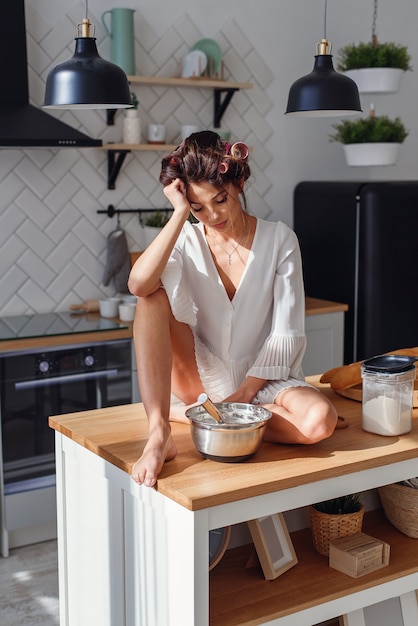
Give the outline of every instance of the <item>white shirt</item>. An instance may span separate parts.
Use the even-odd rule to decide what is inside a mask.
[[[201,223],[192,224],[186,221],[161,278],[175,318],[189,325],[194,333],[196,358],[202,382],[207,393],[217,401],[222,400],[235,390],[248,375],[272,381],[287,381],[287,385],[280,384],[276,391],[290,385],[303,384],[301,364],[306,345],[304,328],[305,304],[301,259],[297,236],[286,224],[257,219],[256,231],[243,276],[234,296],[230,301],[213,260]]]

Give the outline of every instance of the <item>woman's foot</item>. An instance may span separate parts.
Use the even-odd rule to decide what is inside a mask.
[[[157,478],[165,462],[175,457],[178,453],[169,429],[164,433],[158,431],[151,433],[145,447],[142,455],[132,467],[132,478],[140,485],[144,485],[152,488],[157,483]]]

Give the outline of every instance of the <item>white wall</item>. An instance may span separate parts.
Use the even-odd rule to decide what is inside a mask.
[[[395,167],[359,169],[345,166],[341,145],[328,142],[332,126],[338,119],[295,119],[284,115],[289,87],[293,81],[312,70],[316,44],[323,36],[323,0],[215,0],[211,3],[201,0],[135,0],[89,0],[89,18],[96,24],[99,53],[107,59],[110,55],[110,44],[99,19],[103,11],[117,6],[135,8],[136,61],[138,74],[151,67],[160,72],[186,53],[188,40],[210,37],[219,41],[228,61],[227,70],[231,79],[253,82],[252,95],[243,91],[236,93],[222,123],[252,145],[253,180],[248,195],[253,213],[273,220],[280,219],[292,225],[292,194],[296,183],[302,180],[353,179],[416,179],[418,81],[416,72],[405,73],[399,94],[374,97],[377,114],[400,115],[410,132]],[[106,154],[95,150],[39,150],[0,150],[0,314],[5,315],[66,309],[70,303],[114,293],[112,286],[105,288],[101,283],[106,257],[106,239],[116,222],[95,212],[112,204],[118,208],[159,207],[166,206],[157,180],[160,154],[129,154],[114,191],[106,190]],[[50,68],[73,55],[74,24],[84,18],[84,3],[60,0],[26,0],[31,101],[42,105],[45,79]],[[169,93],[161,90],[138,91],[142,121],[167,121],[173,140],[181,123],[198,123],[206,127],[211,126],[212,100],[210,92]],[[373,0],[329,0],[326,37],[333,43],[334,61],[341,46],[351,42],[371,39]],[[408,46],[415,66],[418,58],[418,4],[413,0],[379,0],[377,31],[380,41],[395,41]],[[104,141],[120,140],[122,113],[118,114],[116,127],[106,127],[104,112],[85,111],[60,114],[67,122]],[[130,250],[141,248],[142,232],[136,216],[123,216],[122,225],[126,229]],[[180,37],[180,46],[170,61],[158,66],[162,51],[174,34]],[[233,41],[243,43],[245,53],[234,57]],[[178,107],[171,113],[167,103],[178,97]],[[362,96],[362,106],[367,111],[370,99]],[[166,120],[154,119],[156,113],[168,116]]]

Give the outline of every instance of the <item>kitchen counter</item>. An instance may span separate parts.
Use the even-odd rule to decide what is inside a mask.
[[[306,316],[319,315],[342,312],[348,311],[348,305],[342,303],[309,297],[305,297],[305,312]]]
[[[414,429],[410,434],[399,437],[384,437],[363,431],[361,427],[361,403],[339,396],[326,385],[321,385],[316,377],[308,377],[333,401],[339,413],[349,424],[348,428],[335,431],[332,437],[314,446],[289,446],[264,443],[257,455],[245,463],[229,464],[206,460],[197,452],[192,442],[189,425],[172,422],[172,431],[179,454],[165,465],[159,477],[157,489],[160,493],[190,510],[194,511],[264,494],[339,476],[343,476],[354,469],[358,472],[385,466],[389,463],[415,459],[418,454],[418,409],[414,409]],[[134,404],[86,412],[51,417],[49,421],[51,427],[113,465],[130,474],[132,466],[139,456],[146,443],[148,435],[148,424],[143,404]]]
[[[57,332],[57,334],[44,334],[39,336],[27,337],[19,337],[0,340],[0,353],[25,351],[35,349],[45,349],[60,346],[68,346],[73,344],[88,343],[88,344],[119,339],[128,339],[132,338],[132,322],[120,322],[117,318],[109,321],[120,324],[120,328],[106,328],[106,319],[102,318],[97,313],[79,314],[74,313],[70,315],[76,320],[82,320],[86,322],[86,329],[89,321],[96,322],[103,319],[103,329],[95,330],[90,332],[86,330],[79,332],[70,331],[66,332]]]
[[[105,328],[99,331],[78,333],[72,332],[67,334],[45,335],[38,337],[28,337],[0,340],[0,352],[8,352],[65,345],[69,345],[77,343],[89,343],[107,340],[132,338],[132,328],[133,324],[130,322],[121,322],[117,318],[110,320],[113,322],[119,322],[122,328],[109,330]],[[306,297],[306,316],[329,314],[347,310],[347,305],[319,299]],[[106,320],[97,313],[79,314],[73,313],[72,316],[75,319],[91,320],[96,321],[102,319],[105,327]]]
[[[106,329],[106,319],[100,317],[99,313],[89,313],[81,314],[72,312],[71,317],[75,320],[82,320],[88,323],[89,320],[94,321],[103,320],[103,329],[92,332],[84,331],[79,333],[75,332],[69,333],[46,334],[39,337],[27,337],[8,339],[4,339],[0,338],[0,352],[13,352],[19,350],[29,350],[33,348],[39,348],[52,347],[60,345],[67,345],[81,342],[86,343],[116,339],[128,339],[132,338],[132,322],[122,322],[116,318],[108,321],[115,323],[119,323],[121,327],[119,328]],[[339,312],[347,310],[347,305],[320,299],[306,297],[306,316],[320,315]]]
[[[323,557],[318,555],[303,562],[275,581],[258,581],[259,595],[239,593],[247,577],[241,556],[238,561],[225,557],[226,574],[221,564],[208,574],[208,537],[211,530],[307,505],[322,500],[376,487],[418,475],[418,409],[414,410],[412,433],[399,437],[381,437],[361,430],[361,403],[340,396],[318,382],[318,377],[309,377],[310,381],[331,399],[348,423],[348,428],[338,430],[327,440],[313,446],[295,446],[264,443],[258,453],[246,463],[226,464],[205,459],[194,449],[188,425],[172,423],[172,432],[179,454],[164,466],[155,489],[138,486],[130,477],[131,466],[143,450],[148,434],[147,420],[141,404],[137,404],[49,418],[56,433],[60,571],[61,625],[65,626],[88,623],[91,615],[102,624],[174,626],[216,626],[268,624],[313,624],[418,588],[418,564],[413,556],[415,540],[395,536],[383,519],[371,526],[374,532],[382,525],[384,537],[401,544],[402,559],[393,554],[393,564],[359,579],[353,579],[334,571],[324,588],[316,585],[317,572],[324,568]],[[295,604],[285,581],[302,581],[303,597]],[[239,581],[228,586],[237,606],[230,612],[224,594],[225,577]]]

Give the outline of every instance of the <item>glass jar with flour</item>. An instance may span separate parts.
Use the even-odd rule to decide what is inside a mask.
[[[362,380],[362,426],[364,430],[380,435],[393,436],[404,434],[410,432],[412,425],[412,414],[414,383],[416,375],[415,357],[400,355],[383,355],[364,361],[361,368]]]

